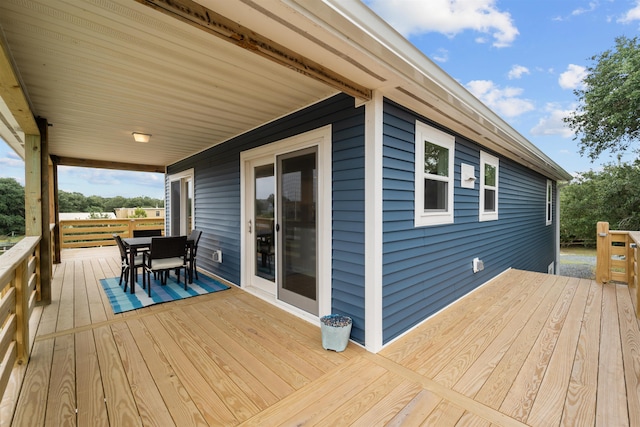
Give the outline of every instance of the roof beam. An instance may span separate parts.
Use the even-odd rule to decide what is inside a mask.
[[[4,38],[0,37],[0,135],[23,160],[25,157],[25,152],[24,148],[25,140],[25,134],[30,135],[39,135],[39,130],[29,104],[26,97],[12,63],[8,47]]]
[[[70,166],[107,169],[121,170],[158,173],[165,173],[165,166],[159,165],[148,165],[119,162],[105,161],[86,159],[75,158],[69,157],[51,156],[54,163],[63,166]]]
[[[141,3],[182,21],[272,61],[322,82],[342,92],[364,101],[369,101],[372,97],[371,90],[334,72],[288,48],[273,41],[191,0],[135,0]]]

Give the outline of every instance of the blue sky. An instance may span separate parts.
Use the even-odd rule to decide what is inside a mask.
[[[601,164],[617,160],[604,154],[595,164],[580,155],[577,143],[561,119],[575,108],[576,100],[572,90],[579,87],[586,65],[594,65],[589,58],[614,46],[616,37],[624,35],[630,38],[637,36],[640,28],[640,0],[368,0],[364,2],[449,74],[457,80],[557,163],[571,173],[601,168]],[[127,197],[145,196],[163,198],[163,179],[161,174],[59,167],[59,185],[61,190],[108,197],[119,195]],[[24,164],[7,145],[0,141],[0,177],[13,177],[24,184]],[[633,158],[631,152],[625,159]]]
[[[586,157],[581,157],[573,134],[563,123],[562,118],[575,109],[577,100],[572,90],[580,87],[586,66],[595,64],[590,58],[615,46],[615,38],[623,35],[631,39],[638,35],[640,26],[640,0],[365,0],[366,4],[407,38],[432,60],[498,114],[514,128],[570,173],[599,169],[603,163],[615,162],[618,158],[604,155],[594,164]],[[634,159],[633,153],[624,155],[623,160]]]

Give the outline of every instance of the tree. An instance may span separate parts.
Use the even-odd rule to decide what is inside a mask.
[[[589,245],[595,243],[595,233],[597,221],[605,221],[610,223],[611,229],[628,230],[640,230],[640,194],[635,189],[640,188],[640,159],[632,163],[612,164],[605,165],[602,171],[595,172],[591,171],[583,173],[560,190],[560,202],[562,207],[560,213],[560,233],[561,241],[566,244],[577,240],[582,241]]]
[[[0,178],[0,235],[10,235],[12,234],[25,235],[25,195],[23,186],[12,178]]]
[[[580,154],[587,154],[593,161],[608,149],[612,153],[623,152],[629,148],[634,148],[640,134],[640,46],[636,37],[629,39],[623,36],[616,38],[616,47],[590,58],[596,64],[587,68],[587,75],[583,80],[584,88],[573,90],[579,101],[579,107],[564,120],[576,135],[574,139],[580,138]]]
[[[164,201],[161,199],[155,199],[145,196],[141,196],[127,199],[121,196],[117,196],[109,198],[94,195],[87,197],[80,193],[76,192],[66,192],[60,189],[59,194],[59,212],[113,212],[117,208],[132,208],[140,206],[147,207],[164,207]]]
[[[87,212],[89,207],[86,197],[82,194],[77,192],[67,192],[60,190],[58,195],[59,211],[62,212]]]
[[[147,213],[146,212],[143,208],[138,207],[134,210],[134,214],[129,216],[129,218],[145,218],[147,217]]]

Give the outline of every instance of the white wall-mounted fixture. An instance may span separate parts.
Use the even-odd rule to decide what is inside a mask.
[[[220,250],[215,250],[213,253],[212,258],[214,262],[222,263],[222,251]]]
[[[473,259],[472,267],[473,265],[473,273],[476,273],[483,270],[484,269],[484,265],[483,261],[476,257],[476,258]]]
[[[150,134],[141,133],[137,132],[133,132],[132,134],[136,142],[144,143],[148,143],[152,135]]]
[[[461,163],[461,188],[469,188],[473,189],[475,186],[475,182],[477,179],[475,176],[475,168],[473,165]]]

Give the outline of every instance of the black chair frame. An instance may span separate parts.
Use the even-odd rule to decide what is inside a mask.
[[[187,236],[170,236],[168,237],[155,237],[151,239],[150,249],[143,254],[143,262],[146,275],[143,272],[143,287],[147,290],[149,297],[151,287],[150,272],[158,272],[162,285],[166,285],[166,281],[170,271],[175,269],[178,283],[180,283],[180,269],[185,269],[184,287],[186,291],[188,278],[187,273]]]
[[[123,277],[125,282],[124,291],[126,294],[129,280],[129,272],[131,267],[129,263],[129,253],[121,237],[117,234],[113,234],[113,237],[116,242],[120,252],[121,260],[121,273],[119,283],[120,286],[122,286]],[[142,257],[136,257],[139,261],[132,267],[136,269],[145,267],[144,266]],[[133,289],[134,284],[132,283],[131,285]]]

